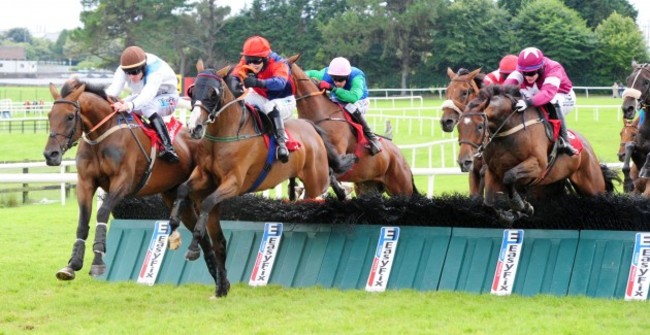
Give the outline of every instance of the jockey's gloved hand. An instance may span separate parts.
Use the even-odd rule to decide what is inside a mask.
[[[520,112],[521,112],[525,111],[528,107],[532,105],[532,101],[531,101],[527,99],[522,99],[518,100],[515,106],[515,111]]]
[[[322,80],[321,80],[318,86],[320,90],[326,90],[331,91],[333,87],[332,86],[329,82]]]
[[[255,87],[264,88],[266,85],[265,80],[259,79],[253,73],[249,73],[249,74],[244,80],[244,85],[247,87]]]

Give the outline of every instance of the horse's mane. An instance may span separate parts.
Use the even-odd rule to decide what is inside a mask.
[[[61,89],[61,96],[66,97],[76,89],[82,85],[85,85],[84,93],[85,92],[93,93],[99,96],[108,101],[108,97],[104,89],[104,85],[90,83],[80,80],[76,77],[72,77],[72,78],[66,81]]]

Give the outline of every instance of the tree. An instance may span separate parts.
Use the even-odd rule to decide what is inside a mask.
[[[596,27],[604,20],[609,17],[612,13],[616,12],[625,17],[630,17],[633,21],[637,19],[638,11],[626,0],[563,0],[566,6],[575,10],[587,21],[587,25],[592,28]]]
[[[521,8],[520,12],[513,20],[513,26],[515,30],[516,39],[520,49],[531,46],[537,47],[543,51],[545,55],[561,63],[573,81],[586,84],[592,79],[584,65],[592,62],[597,41],[594,34],[586,25],[585,20],[581,18],[577,12],[567,7],[558,0],[536,0]]]
[[[30,44],[34,41],[31,34],[27,28],[11,28],[6,34],[6,39],[7,39],[16,43],[23,43]]]
[[[490,0],[459,0],[450,5],[448,13],[441,20],[440,33],[434,43],[432,50],[435,56],[431,62],[434,67],[435,71],[446,74],[446,67],[456,68],[463,67],[472,70],[479,67],[483,67],[483,72],[489,72],[498,67],[498,63],[503,56],[509,53],[515,53],[519,51],[515,44],[515,37],[511,28],[510,15],[506,10],[499,8]],[[476,13],[481,13],[479,17]]]
[[[649,60],[646,42],[643,35],[639,30],[635,22],[631,18],[622,16],[615,12],[612,14],[597,27],[595,31],[598,42],[597,52],[591,70],[599,80],[599,84],[609,84],[612,80],[619,81],[626,77],[630,71],[630,65],[632,60],[644,62]]]
[[[334,17],[322,27],[324,49],[330,51],[331,55],[344,56],[350,58],[361,67],[372,65],[361,60],[365,58],[380,55],[379,73],[393,74],[390,70],[394,63],[399,69],[399,86],[405,88],[409,86],[409,77],[415,69],[413,65],[430,56],[430,44],[435,35],[435,23],[448,3],[447,0],[393,0],[382,2],[375,0],[348,0],[346,11]],[[382,82],[386,83],[386,77]]]

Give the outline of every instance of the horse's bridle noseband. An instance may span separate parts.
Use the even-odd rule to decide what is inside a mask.
[[[481,143],[475,143],[471,141],[459,139],[459,145],[465,144],[469,145],[478,150],[486,141],[488,137],[487,126],[487,117],[485,113],[481,112],[467,112],[469,113],[464,113],[460,115],[459,124],[461,119],[465,117],[476,116],[480,116],[482,120],[483,127],[481,139]]]
[[[49,137],[51,138],[55,138],[58,136],[62,136],[67,139],[65,146],[60,146],[64,152],[76,145],[78,140],[82,136],[80,136],[75,139],[74,136],[79,128],[83,132],[80,113],[80,105],[78,101],[71,101],[62,99],[58,99],[53,102],[53,104],[61,103],[73,105],[75,109],[74,114],[74,124],[68,135],[50,132]]]

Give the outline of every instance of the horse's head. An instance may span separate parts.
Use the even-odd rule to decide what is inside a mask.
[[[623,120],[624,124],[620,134],[620,143],[619,150],[617,154],[619,159],[619,161],[623,162],[625,157],[626,146],[631,143],[635,141],[636,134],[638,133],[638,125],[639,119],[633,120],[625,119]]]
[[[632,63],[633,72],[627,77],[627,89],[624,91],[622,96],[624,99],[622,106],[623,118],[630,119],[634,118],[636,112],[640,107],[644,107],[650,105],[650,64],[637,64],[634,60]]]
[[[489,134],[492,135],[499,132],[501,128],[507,124],[511,120],[514,122],[520,122],[520,120],[514,120],[510,117],[515,113],[515,107],[516,101],[522,97],[518,86],[505,86],[491,85],[480,90],[478,96],[468,104],[466,111],[477,112],[475,113],[483,112],[487,121],[487,129]]]
[[[205,69],[202,60],[197,61],[197,70],[198,74],[195,82],[188,90],[188,95],[191,99],[192,111],[187,126],[192,137],[196,139],[202,138],[205,132],[206,125],[215,121],[216,118],[222,104],[221,102],[225,86],[223,80],[214,69]]]
[[[471,72],[462,68],[456,73],[449,67],[446,72],[451,80],[446,89],[446,96],[447,100],[443,102],[441,108],[443,112],[440,122],[444,132],[452,132],[454,127],[458,121],[460,115],[471,99],[475,98],[482,84],[482,77],[480,75],[481,67]]]
[[[460,117],[457,125],[460,148],[457,160],[462,172],[468,172],[473,169],[474,160],[479,148],[483,144],[487,137],[487,120],[484,113],[480,112],[464,112]]]
[[[80,108],[79,97],[85,90],[86,85],[68,81],[62,89],[63,97],[56,89],[55,84],[49,83],[50,92],[55,101],[48,116],[50,127],[50,131],[43,154],[47,165],[52,166],[59,166],[63,156],[66,151],[76,144],[82,133],[81,106]]]

